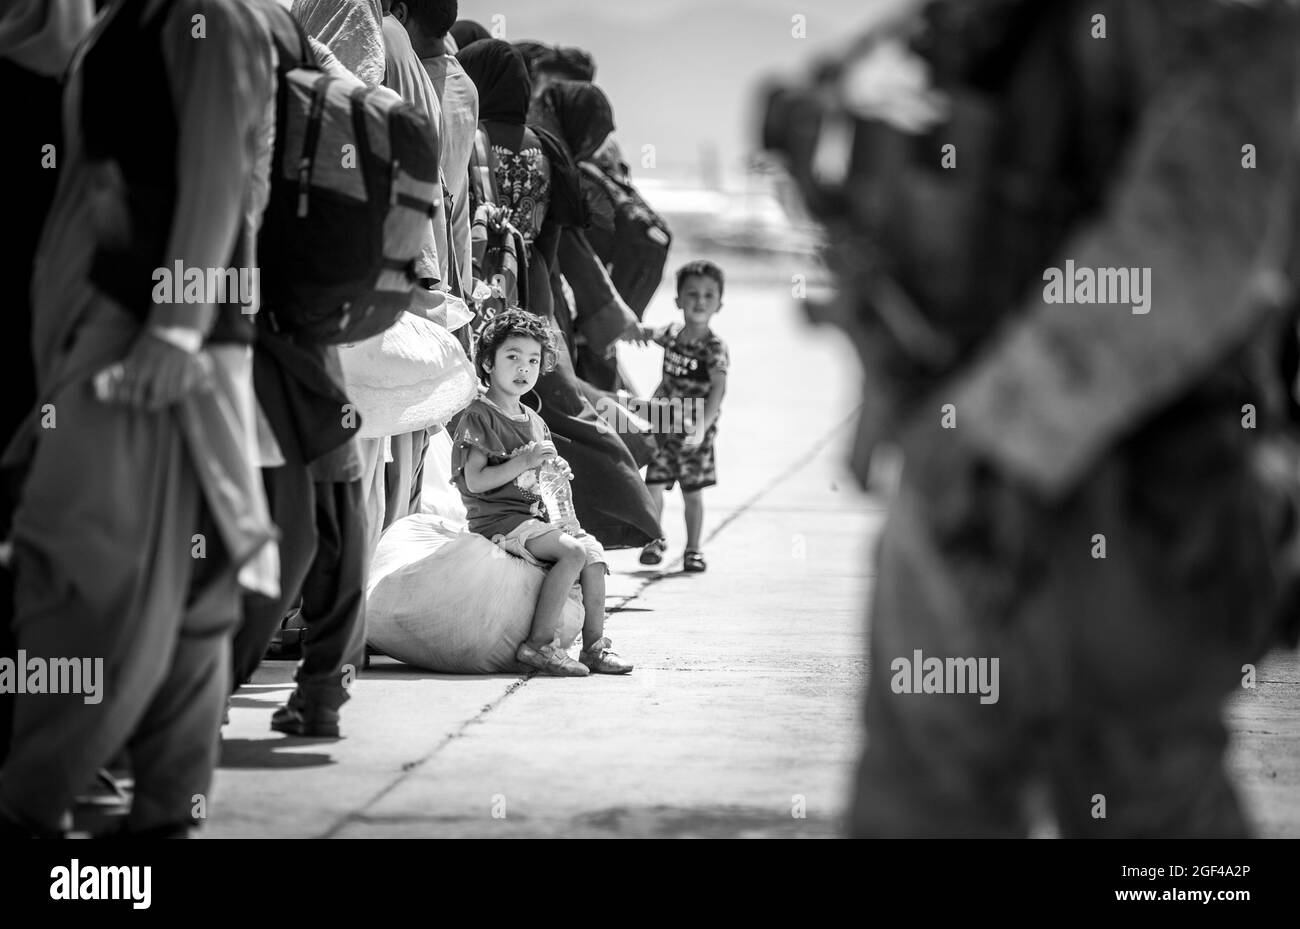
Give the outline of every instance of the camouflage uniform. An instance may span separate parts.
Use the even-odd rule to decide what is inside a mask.
[[[1293,594],[1296,457],[1281,425],[1287,387],[1275,364],[1293,305],[1299,22],[1285,2],[968,0],[931,6],[900,30],[883,27],[862,44],[847,67],[822,70],[818,111],[777,95],[769,111],[768,144],[787,151],[807,200],[828,226],[846,297],[819,312],[850,330],[864,360],[868,382],[855,462],[864,477],[869,454],[885,438],[902,450],[904,463],[880,545],[872,612],[866,748],[859,773],[852,827],[856,835],[1024,835],[1045,806],[1067,836],[1239,836],[1249,831],[1223,768],[1222,702],[1279,635],[1279,615]],[[998,657],[1001,683],[994,704],[968,693],[897,693],[895,662],[919,651],[930,658]],[[1150,306],[1048,302],[1044,274],[1070,260],[1079,268],[1150,269]]]

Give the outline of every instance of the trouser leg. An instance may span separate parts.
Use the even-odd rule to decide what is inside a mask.
[[[316,484],[316,502],[318,542],[317,553],[303,586],[303,617],[306,624],[302,658],[296,674],[299,694],[309,702],[336,709],[349,699],[346,689],[362,666],[364,655],[364,597],[368,558],[363,485],[361,481],[320,483]]]
[[[315,486],[306,465],[290,462],[280,467],[263,469],[263,477],[272,517],[280,532],[281,594],[275,598],[252,593],[243,595],[243,620],[232,646],[232,690],[236,690],[250,678],[262,660],[282,619],[297,600],[314,557],[316,547]]]
[[[390,439],[393,460],[384,464],[384,529],[395,521],[418,511],[424,458],[429,442],[428,430],[421,430],[394,436]]]
[[[234,571],[224,567],[224,557],[210,569],[202,563],[191,585],[192,594],[169,662],[168,671],[128,744],[135,784],[133,801],[127,824],[128,831],[139,832],[196,825],[208,814],[211,782],[219,751],[219,730],[228,691],[231,631],[237,621],[239,605],[238,586]],[[207,532],[210,539],[219,539],[214,527]]]
[[[1024,835],[1029,827],[1020,806],[1019,792],[1029,761],[1021,747],[1006,681],[1001,682],[998,703],[983,704],[977,694],[916,693],[913,665],[928,658],[990,657],[990,644],[980,638],[959,583],[929,536],[915,502],[902,495],[893,505],[880,543],[877,582],[872,601],[865,751],[858,772],[851,830],[858,837],[1010,837]],[[1008,655],[1002,650],[1000,668],[1006,668]]]
[[[58,393],[59,427],[42,436],[15,523],[17,580],[15,629],[18,647],[31,659],[86,659],[99,664],[98,693],[28,693],[17,696],[11,752],[0,774],[0,807],[32,826],[52,831],[95,772],[126,744],[170,671],[195,565],[193,536],[199,525],[200,491],[177,428],[169,413],[149,414],[101,404],[78,385]],[[95,468],[86,469],[86,448],[95,449]]]

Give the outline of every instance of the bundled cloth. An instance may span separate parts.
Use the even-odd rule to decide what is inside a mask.
[[[383,81],[385,70],[385,49],[381,25],[383,13],[379,0],[363,0],[351,2],[336,0],[294,0],[290,10],[306,33],[328,46],[338,61],[370,87],[379,86]]]
[[[361,416],[359,435],[365,438],[378,438],[442,426],[478,395],[474,369],[458,341],[443,326],[410,312],[404,313],[395,326],[369,339],[340,349],[345,392]]]
[[[482,536],[465,530],[463,523],[421,513],[398,520],[384,533],[373,558],[367,590],[367,644],[398,660],[428,670],[447,673],[509,673],[524,670],[515,660],[515,651],[528,634],[545,571],[511,555]],[[576,585],[564,606],[559,645],[570,648],[582,628],[583,610]]]

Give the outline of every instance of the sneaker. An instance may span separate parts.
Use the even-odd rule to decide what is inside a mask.
[[[644,547],[639,560],[641,564],[648,565],[657,565],[661,563],[667,547],[665,539],[655,539],[650,542]]]
[[[336,738],[340,737],[339,710],[304,701],[295,690],[284,707],[276,710],[271,719],[271,729],[294,736],[321,738]]]
[[[566,651],[553,644],[548,644],[534,649],[525,641],[517,649],[516,658],[520,663],[535,669],[546,675],[579,677],[586,676],[590,673],[587,667],[571,658]]]
[[[613,644],[609,638],[605,637],[599,640],[588,649],[584,649],[580,654],[579,661],[593,673],[612,674],[626,674],[633,670],[633,664],[623,659],[611,650]]]

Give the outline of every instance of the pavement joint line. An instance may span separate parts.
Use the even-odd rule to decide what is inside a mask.
[[[754,507],[762,498],[814,460],[836,436],[840,429],[856,419],[863,405],[859,404],[845,417],[831,428],[802,456],[727,514],[706,536],[705,543],[709,543],[734,521]],[[684,553],[665,565],[665,570],[655,577],[645,579],[634,591],[615,604],[614,610],[623,608],[643,593],[650,586],[664,579],[668,574],[668,569],[683,563]]]
[[[365,811],[380,801],[445,748],[527,684],[539,672],[533,671],[513,683],[496,699],[487,704],[477,713],[463,722],[457,729],[437,742],[424,756],[403,764],[396,777],[360,806],[342,816],[318,838],[326,839],[334,837],[353,821],[366,819]],[[724,517],[706,536],[705,543],[710,542],[766,495],[811,463],[835,438],[841,429],[856,418],[861,408],[861,403],[832,427],[800,457]],[[615,604],[616,609],[625,607],[639,596],[650,586],[662,580],[668,572],[664,572],[655,577],[645,579],[637,589]],[[668,569],[682,562],[684,555],[667,564]]]
[[[447,745],[463,735],[466,730],[479,721],[518,690],[538,672],[534,671],[511,683],[499,697],[483,706],[475,715],[469,718],[453,731],[438,741],[424,756],[403,764],[400,772],[394,779],[356,809],[345,813],[328,829],[316,838],[324,839],[333,838],[354,819],[365,819],[364,811],[380,801],[408,778],[411,774],[430,760]]]

